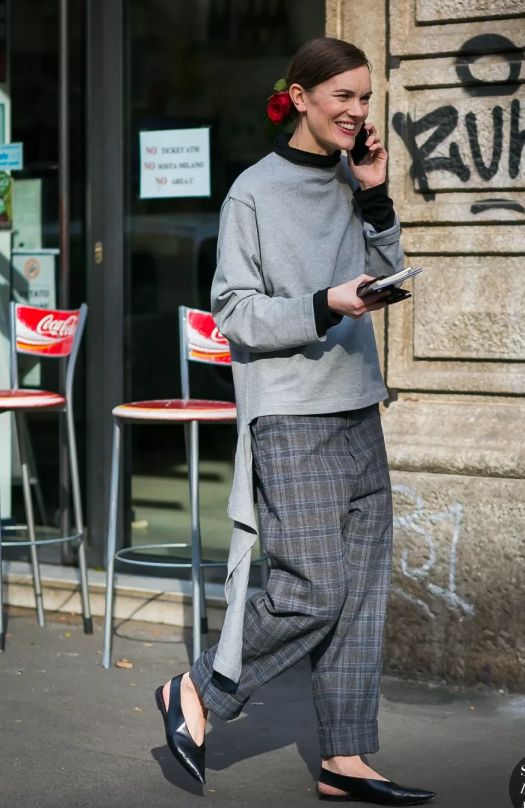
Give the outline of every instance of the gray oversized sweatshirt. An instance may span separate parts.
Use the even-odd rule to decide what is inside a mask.
[[[334,166],[296,164],[273,152],[241,174],[233,185],[221,209],[216,271],[211,290],[212,312],[220,330],[230,342],[238,417],[238,438],[233,485],[227,512],[234,522],[225,590],[228,606],[214,665],[216,671],[237,683],[241,671],[242,627],[252,548],[257,538],[257,523],[254,511],[250,421],[259,416],[269,414],[311,414],[337,412],[365,407],[386,398],[386,390],[381,375],[370,314],[356,320],[346,317],[320,337],[316,330],[312,293],[348,281],[365,272],[375,276],[390,274],[402,268],[403,256],[399,241],[400,229],[397,217],[394,226],[379,233],[362,219],[351,189],[357,186],[344,157]]]

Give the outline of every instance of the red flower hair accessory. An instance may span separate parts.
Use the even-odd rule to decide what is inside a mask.
[[[280,125],[284,123],[292,109],[293,105],[287,87],[286,79],[279,79],[274,86],[274,93],[268,98],[267,111],[267,116],[270,121],[276,125]]]

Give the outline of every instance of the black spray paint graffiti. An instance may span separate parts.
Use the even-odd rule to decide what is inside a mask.
[[[410,176],[417,181],[425,201],[431,201],[436,197],[429,187],[428,174],[435,170],[448,171],[456,175],[461,182],[467,182],[471,176],[471,169],[464,161],[457,143],[450,143],[448,156],[431,157],[432,153],[456,128],[459,122],[458,112],[453,105],[444,105],[416,120],[412,120],[411,114],[395,113],[392,120],[394,129],[403,141],[411,157]],[[508,39],[502,36],[488,34],[474,37],[463,44],[456,62],[456,71],[466,93],[471,96],[494,96],[511,95],[518,89],[523,53]],[[492,110],[493,135],[492,150],[488,163],[483,157],[479,140],[477,116],[472,110],[465,115],[465,124],[473,166],[482,180],[489,181],[498,171],[503,157],[504,123],[504,109],[499,105],[495,105]],[[510,178],[515,179],[519,175],[522,152],[525,145],[525,130],[520,130],[521,109],[519,99],[513,99],[510,106],[509,147],[507,169]],[[495,83],[475,78],[470,67],[479,57],[488,54],[501,53],[508,66],[508,75],[504,82]],[[494,207],[505,208],[525,213],[525,208],[517,202],[502,198],[498,199],[487,199],[473,203],[471,213],[476,214]],[[425,142],[418,146],[417,137],[428,130],[432,132]]]

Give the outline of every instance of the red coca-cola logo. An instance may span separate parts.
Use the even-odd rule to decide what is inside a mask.
[[[190,358],[200,361],[223,364],[230,364],[229,342],[218,328],[211,314],[197,310],[188,310],[188,335]]]
[[[26,353],[37,353],[55,356],[67,356],[71,350],[80,319],[80,311],[43,310],[37,307],[16,305],[16,332],[17,350]]]
[[[222,345],[228,345],[228,342],[219,330],[211,314],[194,309],[188,311],[188,321],[190,329],[194,336],[198,335],[204,339],[209,340]]]
[[[39,321],[36,326],[36,332],[44,336],[50,336],[61,339],[74,336],[78,321],[78,316],[72,315],[65,320],[55,319],[52,314],[48,314]]]
[[[228,346],[228,341],[215,325],[212,331],[210,337],[212,341],[219,344]]]

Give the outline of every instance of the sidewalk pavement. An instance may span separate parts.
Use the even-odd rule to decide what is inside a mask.
[[[318,804],[314,781],[319,765],[317,737],[306,660],[259,690],[239,718],[227,724],[212,718],[207,739],[207,782],[203,790],[176,764],[165,744],[162,721],[153,699],[154,687],[187,668],[189,634],[175,628],[129,621],[120,626],[115,641],[114,662],[125,657],[134,667],[104,670],[101,665],[102,629],[97,620],[94,637],[84,636],[78,617],[48,614],[46,627],[40,630],[31,611],[10,609],[6,652],[0,655],[0,805],[22,808],[163,808],[204,806],[246,808],[281,806],[307,808]],[[478,687],[465,688],[423,684],[384,676],[380,714],[381,750],[367,761],[386,777],[404,784],[436,790],[439,795],[429,804],[442,808],[511,808],[507,785],[512,769],[525,754],[525,696]]]

